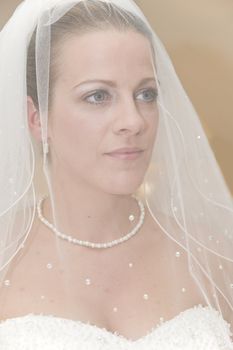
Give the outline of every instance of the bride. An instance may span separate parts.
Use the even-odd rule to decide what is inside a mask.
[[[139,8],[131,0],[44,0],[24,0],[0,34],[0,191],[0,257],[1,277],[0,300],[0,349],[114,349],[207,349],[226,350],[233,349],[230,330],[233,306],[233,246],[232,242],[233,210],[230,194],[227,189],[196,114],[175,73],[166,52]]]

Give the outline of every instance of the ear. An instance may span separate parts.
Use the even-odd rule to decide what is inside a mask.
[[[28,121],[28,125],[31,132],[36,141],[40,142],[42,138],[41,135],[41,126],[39,113],[31,97],[29,95],[27,98],[27,103]]]

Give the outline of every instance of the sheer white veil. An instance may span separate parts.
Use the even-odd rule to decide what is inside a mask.
[[[132,0],[94,0],[98,3],[108,3],[116,6],[122,11],[128,11],[142,20],[151,36],[154,51],[155,75],[158,85],[159,126],[150,166],[144,178],[142,196],[153,218],[167,237],[187,252],[189,271],[208,304],[229,316],[233,311],[233,206],[231,196],[201,125],[200,121],[176,74],[166,51],[143,14]],[[51,26],[80,1],[68,0],[25,0],[17,9],[0,34],[0,192],[0,265],[3,277],[5,269],[13,260],[26,241],[35,215],[36,199],[34,182],[36,154],[31,139],[27,119],[27,52],[32,35],[36,28],[36,60],[38,101],[42,127],[43,167],[50,197],[54,206],[54,222],[56,222],[55,210],[46,149],[47,145],[47,121],[48,117],[50,52]]]

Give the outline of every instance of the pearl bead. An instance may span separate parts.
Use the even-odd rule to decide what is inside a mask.
[[[148,300],[149,298],[148,294],[144,294],[143,297],[144,300]]]
[[[131,214],[129,217],[129,221],[133,222],[135,220],[135,216]]]
[[[90,278],[86,278],[85,280],[85,284],[89,286],[90,284],[91,286],[91,282]]]

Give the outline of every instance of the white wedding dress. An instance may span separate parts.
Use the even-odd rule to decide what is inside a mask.
[[[217,311],[208,307],[197,306],[181,313],[174,318],[159,325],[153,329],[146,335],[136,340],[129,340],[124,337],[93,325],[52,316],[38,315],[31,314],[21,317],[6,320],[0,323],[0,349],[3,350],[128,350],[132,349],[139,350],[229,350],[233,349],[233,344],[230,339],[230,326],[225,322]]]

